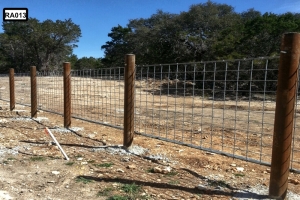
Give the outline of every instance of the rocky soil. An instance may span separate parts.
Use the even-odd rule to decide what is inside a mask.
[[[133,147],[127,151],[122,148],[122,130],[78,120],[72,118],[72,127],[68,129],[63,128],[63,118],[58,115],[40,111],[37,118],[30,119],[30,107],[17,106],[15,111],[9,112],[7,102],[1,102],[0,119],[0,199],[6,200],[11,199],[25,200],[34,199],[64,200],[69,199],[197,199],[267,199],[270,173],[270,167],[246,162],[224,156],[206,152],[196,149],[150,138],[139,135],[135,136]],[[300,199],[300,174],[290,173],[288,199]],[[49,134],[45,130],[46,126],[52,132],[70,160],[65,158]]]

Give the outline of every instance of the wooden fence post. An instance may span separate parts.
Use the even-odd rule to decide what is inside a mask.
[[[36,66],[31,66],[30,70],[31,74],[30,72],[31,84],[31,116],[32,118],[36,118],[37,116],[37,94],[36,77]]]
[[[275,114],[274,130],[273,139],[272,156],[270,180],[269,191],[269,196],[272,198],[280,198],[284,199],[287,193],[290,164],[291,145],[294,126],[294,113],[296,98],[296,94],[298,78],[298,70],[300,55],[300,33],[288,33],[283,35],[281,46],[281,50],[279,67]]]
[[[125,56],[125,60],[124,85],[124,126],[123,141],[123,145],[125,148],[129,148],[132,144],[134,136],[134,108],[135,90],[134,92],[135,84],[135,55],[133,54],[128,54]]]
[[[64,69],[63,73],[63,77],[64,95],[64,126],[65,128],[69,128],[71,125],[71,66],[70,62],[64,62],[63,65],[63,69]]]
[[[10,96],[10,109],[11,111],[15,109],[15,90],[14,75],[14,69],[12,68],[10,68],[9,73],[9,80]]]

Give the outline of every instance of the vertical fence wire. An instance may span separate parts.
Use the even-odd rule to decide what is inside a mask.
[[[224,149],[224,142],[225,134],[224,136],[225,132],[224,134],[225,126],[225,110],[226,106],[225,102],[226,96],[227,78],[227,72],[228,66],[228,62],[226,62],[225,65],[224,80],[223,96],[224,103],[223,104],[222,120],[222,138],[221,142],[222,146],[221,144],[222,148],[221,151],[225,150]]]
[[[194,81],[196,81],[195,77],[196,79],[195,73],[196,75],[196,64],[193,64],[193,77],[192,81],[193,85],[192,92],[192,108],[191,115],[192,117],[191,124],[194,124],[194,120],[195,112],[194,107],[195,109],[195,97],[194,99],[195,93],[195,88],[196,82]],[[193,141],[193,134],[197,131],[198,133],[199,129],[197,130],[195,126],[192,126],[191,128],[190,139],[190,143],[194,142]]]
[[[263,156],[264,156],[263,150],[263,146],[264,130],[264,126],[265,122],[264,124],[265,114],[265,109],[266,93],[267,78],[268,68],[268,60],[266,60],[265,68],[264,73],[264,83],[263,94],[262,111],[261,126],[261,130],[260,147],[260,158],[259,160],[261,161]]]
[[[165,135],[166,133],[166,138],[168,138],[169,126],[168,120],[169,118],[169,106],[170,108],[169,104],[170,90],[170,76],[171,72],[170,65],[167,65],[168,69],[167,74],[167,95],[166,99],[167,97],[166,108],[166,130]]]
[[[186,101],[185,103],[186,98],[185,97],[186,93],[184,92],[183,96],[182,111],[182,120],[181,124],[182,122],[181,127],[181,141],[187,142],[185,140],[184,132],[185,134],[184,129],[185,131],[185,124],[189,122],[186,122],[184,116],[185,118],[185,109]],[[187,66],[185,65],[183,65],[184,69],[183,82],[183,89],[185,92],[186,88],[186,80]]]
[[[152,78],[153,76],[153,81],[151,89],[151,97],[152,95],[151,102],[152,102],[151,105],[152,108],[151,111],[152,116],[151,119],[152,117],[151,122],[151,132],[154,132],[154,114],[155,116],[154,111],[154,104],[155,90],[156,76],[155,69],[156,71],[156,66],[157,65],[153,66],[153,71]]]
[[[253,75],[253,59],[251,62],[250,76],[249,83],[249,91],[248,108],[247,125],[247,131],[246,148],[246,159],[248,159],[249,155],[249,153],[248,153],[250,149],[249,150],[250,141],[249,143],[250,133],[250,119],[251,109],[252,93],[252,83],[253,79],[252,81]]]
[[[201,109],[202,107],[201,118],[201,122],[200,126],[201,130],[200,145],[201,147],[203,142],[204,141],[203,132],[204,132],[203,125],[204,110],[204,106],[205,90],[205,86],[204,88],[205,84],[203,83],[205,83],[206,67],[206,63],[204,63],[203,70],[202,86],[202,97],[201,102],[202,104]],[[200,76],[199,78],[201,78]],[[199,81],[201,81],[200,79]]]
[[[158,111],[159,113],[158,112],[159,116],[159,130],[158,134],[161,138],[161,131],[163,131],[163,127],[164,121],[161,120],[164,120],[161,115],[161,109]],[[161,97],[163,87],[162,86],[160,83],[159,90],[159,99],[160,97],[159,106],[161,107],[161,101],[162,95]],[[163,79],[163,66],[161,65],[159,65],[160,73],[160,75],[161,73],[160,78],[161,83]]]

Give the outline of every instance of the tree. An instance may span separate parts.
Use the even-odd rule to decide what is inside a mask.
[[[104,62],[113,63],[120,65],[122,63],[116,63],[116,60],[123,61],[124,54],[134,52],[137,57],[136,62],[140,64],[168,63],[173,62],[184,62],[208,60],[216,58],[215,53],[215,44],[221,36],[222,30],[236,26],[239,16],[232,7],[225,4],[220,4],[208,2],[191,6],[188,12],[182,12],[179,14],[172,14],[159,10],[149,18],[143,18],[130,20],[128,25],[124,28],[120,26],[114,27],[109,35],[113,39],[101,47],[105,50],[105,57]]]
[[[78,59],[77,55],[73,54],[69,55],[68,54],[66,61],[71,63],[71,68],[74,69],[75,67],[75,65],[78,60]]]
[[[250,8],[252,9],[248,9],[247,11],[241,13],[240,15],[244,23],[245,22],[246,22],[254,19],[258,17],[261,17],[261,14],[258,10],[257,12],[254,8]]]
[[[105,51],[105,57],[102,63],[108,63],[108,66],[123,66],[124,54],[128,53],[132,53],[136,54],[136,63],[141,64],[175,63],[184,62],[204,61],[224,59],[251,58],[265,56],[275,56],[279,54],[280,48],[280,41],[283,33],[288,32],[300,32],[300,13],[287,13],[280,15],[269,13],[262,14],[252,8],[244,12],[240,13],[235,12],[233,7],[229,5],[216,3],[208,1],[204,3],[192,5],[188,11],[177,14],[170,13],[159,10],[148,18],[131,19],[126,27],[119,26],[112,28],[112,32],[108,34],[112,39],[102,46]]]
[[[43,70],[56,69],[58,64],[62,62],[67,56],[71,54],[73,48],[77,47],[76,43],[81,35],[81,31],[78,25],[74,24],[71,19],[65,20],[64,21],[58,20],[54,21],[50,20],[46,20],[42,22],[34,18],[30,18],[27,22],[3,22],[2,26],[3,26],[4,33],[0,34],[0,52],[7,57],[7,62],[13,67],[21,71],[28,71],[30,66],[31,65],[35,65],[38,70]]]
[[[271,56],[279,55],[280,49],[280,44],[282,35],[287,32],[296,32],[300,31],[300,21],[296,14],[286,13],[281,15],[277,15],[272,13],[267,13],[256,17],[252,19],[245,22],[244,27],[242,31],[243,37],[241,41],[241,45],[238,50],[248,57]]]
[[[74,65],[74,69],[78,70],[89,69],[98,69],[102,67],[103,66],[101,62],[101,60],[99,57],[98,59],[93,57],[83,57],[79,59],[78,59]]]
[[[211,60],[215,59],[215,54],[213,46],[220,36],[223,30],[230,28],[236,25],[239,19],[238,13],[234,12],[234,7],[224,4],[220,4],[207,1],[206,3],[194,5],[191,6],[188,12],[183,13],[184,28],[185,32],[183,35],[186,39],[185,43],[187,47],[190,51],[191,56],[190,61],[194,61]]]
[[[0,34],[0,50],[2,58],[3,63],[5,63],[5,66],[1,66],[3,71],[7,69],[8,68],[16,68],[16,72],[26,64],[25,58],[29,53],[25,41],[22,41],[18,35],[12,34],[9,32],[8,33],[4,33]],[[12,27],[16,30],[17,30],[18,27]],[[13,31],[11,30],[10,30],[9,31]]]
[[[117,27],[113,27],[108,35],[111,39],[111,41],[107,41],[106,44],[101,46],[101,49],[104,49],[105,56],[102,60],[103,64],[107,66],[117,66],[119,67],[124,65],[124,55],[131,52],[130,45],[128,41],[128,36],[130,32],[131,34],[131,29],[128,27],[123,27],[119,25]]]
[[[172,14],[158,10],[156,14],[153,14],[150,18],[146,19],[141,18],[141,19],[130,20],[128,26],[132,29],[131,40],[133,44],[133,51],[137,56],[137,63],[149,64],[154,62],[157,63],[163,63],[173,61],[175,61],[180,58],[179,53],[175,47],[178,43],[178,31],[180,27],[176,20],[178,14]]]

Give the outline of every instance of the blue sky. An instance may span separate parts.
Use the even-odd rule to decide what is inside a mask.
[[[33,17],[43,21],[47,19],[56,20],[62,20],[71,18],[74,23],[80,26],[82,32],[82,36],[79,40],[78,47],[74,49],[74,53],[80,58],[85,56],[88,57],[92,56],[96,58],[103,57],[103,52],[100,47],[111,39],[106,35],[110,32],[111,28],[119,24],[124,26],[128,23],[130,19],[143,18],[148,18],[159,9],[161,9],[166,12],[175,13],[179,13],[182,11],[188,11],[191,4],[205,3],[207,0],[1,0],[0,4],[0,8],[19,7],[23,7],[28,8],[29,17]],[[246,1],[242,0],[213,0],[213,2],[220,3],[224,3],[233,6],[236,12],[242,12],[252,8],[261,12],[261,13],[270,12],[278,14],[289,12],[300,12],[300,0],[250,0]]]

